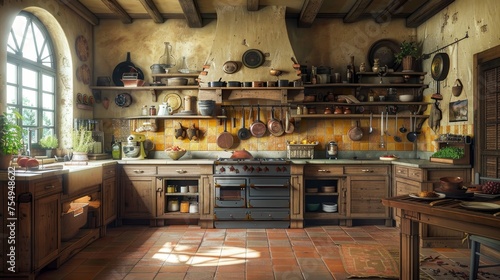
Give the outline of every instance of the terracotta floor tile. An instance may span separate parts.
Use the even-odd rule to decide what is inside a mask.
[[[202,229],[198,226],[180,225],[163,227],[127,226],[108,229],[106,237],[95,242],[69,260],[57,270],[48,270],[41,273],[37,279],[43,280],[132,279],[194,279],[198,280],[231,279],[243,280],[294,279],[300,280],[347,279],[339,248],[340,244],[350,243],[387,245],[393,251],[397,251],[398,247],[395,241],[399,239],[399,229],[382,226],[357,226],[351,227],[335,226],[318,226],[301,229]],[[421,256],[436,256],[452,265],[469,264],[469,250],[465,248],[421,248]],[[422,268],[429,270],[437,264],[431,263]]]

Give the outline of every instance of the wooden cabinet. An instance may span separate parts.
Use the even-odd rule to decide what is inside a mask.
[[[413,167],[398,165],[393,165],[393,196],[405,195],[411,193],[418,193],[421,191],[431,191],[440,187],[439,178],[451,176],[455,176],[464,178],[464,182],[471,182],[471,169],[467,166],[448,165],[444,164],[440,165],[432,165],[428,167]],[[468,245],[462,243],[463,233],[435,226],[426,225],[422,225],[420,234],[422,247],[463,247]],[[400,215],[400,210],[395,210],[393,215],[397,218],[396,221],[398,223]]]
[[[213,217],[211,208],[210,181],[212,170],[212,165],[163,165],[158,167],[158,172],[156,180],[156,225],[162,225],[166,223],[175,224],[188,224],[197,223],[205,227],[213,227]],[[173,212],[168,207],[169,202],[178,205]],[[187,209],[183,209],[183,204],[188,205]],[[196,207],[198,211],[194,211]]]
[[[347,192],[346,206],[347,226],[352,226],[353,219],[384,219],[387,226],[391,226],[392,222],[390,210],[381,204],[381,199],[390,196],[390,165],[355,165],[353,166],[345,166],[345,173],[347,176],[346,188]]]
[[[3,236],[8,238],[2,238],[0,247],[1,253],[0,278],[15,278],[20,277],[33,278],[38,271],[56,259],[61,248],[60,233],[61,201],[61,196],[63,187],[61,174],[38,179],[29,180],[25,178],[17,177],[12,181],[1,179],[0,186],[0,204],[2,208],[0,212],[2,228],[1,232]],[[15,262],[15,275],[8,269],[12,267],[8,261],[13,258]]]
[[[341,220],[344,220],[346,215],[346,199],[345,178],[342,166],[326,165],[306,165],[304,168],[304,193],[303,214],[305,225],[320,224],[328,223],[332,225],[332,221],[337,221],[337,224],[342,224]],[[327,212],[323,211],[323,203],[337,206],[337,211]],[[311,209],[311,207],[319,204],[319,210]],[[323,190],[323,187],[330,187],[328,191]]]
[[[102,208],[103,222],[104,231],[107,225],[117,219],[118,209],[118,194],[116,180],[117,174],[116,169],[116,165],[108,165],[103,167],[102,197],[103,203]]]
[[[122,167],[122,171],[120,193],[121,202],[120,203],[120,219],[149,219],[154,218],[156,214],[155,187],[156,166],[140,165],[126,165]]]

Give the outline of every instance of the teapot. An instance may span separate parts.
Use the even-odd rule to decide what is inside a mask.
[[[171,115],[173,110],[172,109],[168,104],[169,103],[164,102],[164,103],[159,105],[159,111],[157,115],[164,116],[166,116]]]

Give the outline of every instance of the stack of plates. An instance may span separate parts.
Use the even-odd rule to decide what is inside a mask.
[[[336,203],[335,203],[326,202],[322,203],[322,210],[325,212],[337,212],[338,208],[338,207]]]
[[[321,191],[325,193],[331,193],[336,192],[336,186],[323,186],[322,188],[321,186]]]

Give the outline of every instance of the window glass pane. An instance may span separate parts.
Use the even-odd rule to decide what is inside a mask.
[[[18,104],[17,95],[17,87],[9,85],[7,87],[7,103],[12,104]]]
[[[27,18],[23,16],[17,16],[13,23],[11,33],[8,40],[8,47],[9,45],[8,51],[12,53],[17,53],[18,51],[24,35],[25,29],[27,22]]]
[[[22,104],[23,106],[34,107],[38,106],[37,103],[37,91],[27,89],[23,89],[22,92]]]
[[[30,25],[30,27],[27,32],[25,37],[25,41],[22,50],[22,54],[24,58],[37,62],[38,62],[38,55],[35,44],[35,40],[33,36],[33,25]]]
[[[50,111],[44,111],[43,114],[42,126],[53,126],[54,124],[54,113]]]
[[[22,80],[23,86],[27,87],[36,88],[34,89],[38,88],[38,77],[37,72],[24,68],[22,70]]]
[[[42,104],[42,108],[45,109],[53,110],[54,108],[54,96],[55,95],[51,94],[44,93],[43,95]]]
[[[45,47],[42,52],[41,56],[42,62],[45,66],[53,68],[51,67],[53,67],[52,54],[51,56],[52,50],[50,50],[48,46],[45,46]]]
[[[55,135],[54,132],[54,130],[52,129],[43,129],[42,132],[42,137],[48,136],[51,135]]]
[[[38,121],[37,120],[37,116],[36,112],[38,112],[34,109],[28,109],[24,108],[22,112],[22,116],[23,116],[22,122],[23,126],[37,126]]]
[[[7,74],[6,72],[7,79],[7,83],[17,83],[17,66],[13,64],[9,63],[7,63]]]
[[[49,92],[53,93],[54,91],[54,78],[50,76],[44,75],[42,75],[42,90],[46,92]]]

